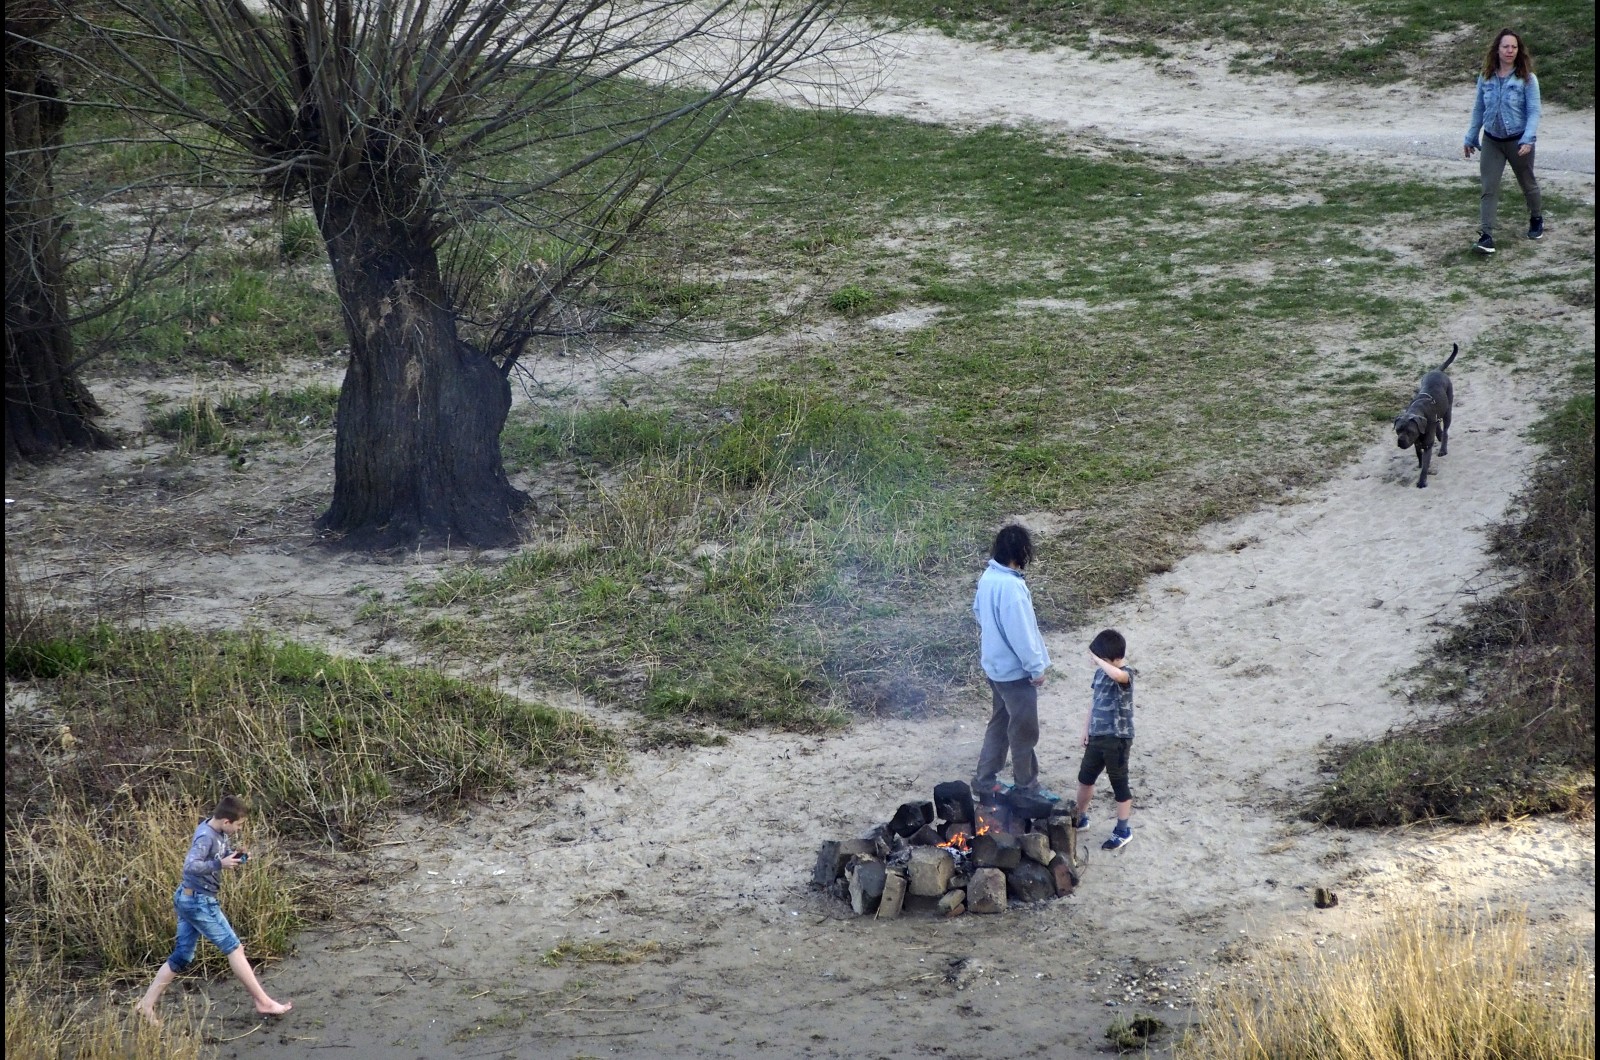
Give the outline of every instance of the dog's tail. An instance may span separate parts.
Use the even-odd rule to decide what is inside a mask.
[[[1452,352],[1450,356],[1440,367],[1440,371],[1447,369],[1454,361],[1459,351],[1459,344],[1453,342],[1452,347]]]

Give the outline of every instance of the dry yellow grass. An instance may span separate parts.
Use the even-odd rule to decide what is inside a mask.
[[[128,1008],[107,1007],[98,1001],[78,1005],[46,998],[29,988],[8,982],[5,1007],[5,1053],[8,1060],[200,1060],[203,1043],[199,1015],[192,1009],[169,1008],[162,1027],[152,1027]]]
[[[1225,987],[1209,997],[1200,1026],[1180,1043],[1179,1057],[1222,1060],[1591,1060],[1595,1056],[1593,960],[1585,952],[1541,953],[1531,945],[1525,917],[1452,914],[1407,909],[1358,942],[1314,949],[1302,960],[1284,960],[1262,970],[1258,983]]]
[[[193,829],[209,808],[188,800],[153,799],[140,806],[121,800],[108,807],[92,809],[70,804],[8,828],[5,855],[8,973],[25,962],[35,967],[111,979],[140,980],[152,975],[173,946],[176,924],[172,901]],[[284,952],[297,921],[292,883],[277,857],[275,840],[267,822],[247,818],[241,846],[252,853],[248,866],[225,874],[222,898],[225,911],[251,957],[268,957]],[[226,962],[208,945],[201,945],[194,970],[198,975],[226,974]]]

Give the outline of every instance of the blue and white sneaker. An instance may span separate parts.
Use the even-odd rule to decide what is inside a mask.
[[[1087,829],[1090,819],[1088,814],[1084,813],[1075,820],[1075,828],[1080,831]]]
[[[1102,844],[1102,850],[1117,850],[1131,842],[1131,829],[1125,831],[1118,829]]]

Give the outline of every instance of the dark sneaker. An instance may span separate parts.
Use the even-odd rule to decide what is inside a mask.
[[[1003,798],[1010,790],[1008,786],[1002,784],[996,780],[992,780],[985,782],[974,780],[971,785],[972,792],[974,799],[994,801]]]
[[[1030,786],[1025,788],[1012,787],[1010,794],[1025,794],[1051,802],[1060,802],[1062,797],[1047,788],[1036,786]]]
[[[1491,235],[1487,232],[1483,232],[1473,248],[1477,252],[1485,254],[1491,254],[1495,253],[1495,246]]]
[[[1542,216],[1531,216],[1527,234],[1527,238],[1531,240],[1538,240],[1543,238],[1544,234],[1544,225]]]
[[[1075,825],[1076,830],[1084,830],[1088,827],[1090,820],[1089,815],[1086,813],[1077,818]]]
[[[1102,845],[1102,850],[1117,850],[1131,842],[1132,837],[1131,830],[1127,832],[1114,831],[1111,836]]]

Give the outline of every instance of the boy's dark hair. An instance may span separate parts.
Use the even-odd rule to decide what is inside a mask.
[[[995,561],[1003,565],[1014,565],[1020,569],[1025,568],[1033,557],[1033,545],[1030,534],[1025,527],[1017,524],[1011,524],[1002,528],[996,535],[992,550],[992,556]]]
[[[1125,657],[1126,651],[1126,642],[1124,636],[1114,629],[1105,629],[1098,633],[1091,643],[1090,648],[1091,653],[1104,660],[1111,661]]]
[[[217,804],[211,815],[212,818],[233,822],[244,818],[248,812],[248,808],[242,797],[230,794],[222,797]]]

